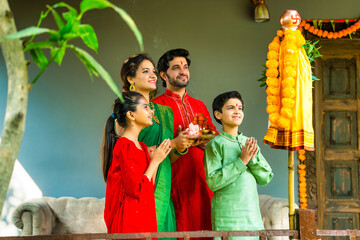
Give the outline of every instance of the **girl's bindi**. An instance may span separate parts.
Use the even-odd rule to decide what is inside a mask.
[[[238,104],[236,102],[236,107],[238,107]]]
[[[182,60],[181,62],[180,62],[182,66],[183,64]]]

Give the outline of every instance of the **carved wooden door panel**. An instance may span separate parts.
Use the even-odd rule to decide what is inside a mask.
[[[318,227],[325,229],[359,229],[360,204],[359,187],[359,165],[360,143],[359,139],[360,133],[360,84],[359,80],[360,58],[360,40],[321,41],[323,58],[317,61],[316,67],[317,75],[321,80],[315,84],[314,104],[315,136],[316,145],[315,147],[317,193]],[[344,239],[346,238],[333,238],[329,239]]]

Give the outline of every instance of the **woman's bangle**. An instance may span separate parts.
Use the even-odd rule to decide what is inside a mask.
[[[175,155],[180,156],[181,156],[187,153],[188,152],[188,148],[186,148],[183,152],[179,152],[175,147],[173,150],[173,151]]]

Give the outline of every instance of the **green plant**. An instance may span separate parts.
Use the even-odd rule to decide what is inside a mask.
[[[143,51],[143,42],[141,34],[132,18],[122,9],[118,7],[106,0],[83,0],[80,4],[80,13],[74,8],[65,3],[61,2],[51,6],[47,6],[48,10],[46,12],[42,12],[39,20],[37,26],[32,26],[5,37],[5,39],[12,39],[30,37],[29,41],[25,41],[24,51],[29,51],[32,59],[41,70],[37,75],[29,84],[29,90],[34,85],[41,75],[53,61],[61,65],[66,49],[71,49],[82,62],[88,71],[91,78],[93,78],[93,75],[102,77],[114,93],[122,100],[121,90],[120,92],[112,78],[104,68],[86,51],[69,43],[72,40],[80,38],[88,47],[97,53],[98,49],[98,43],[97,36],[92,26],[88,24],[82,24],[81,21],[84,14],[88,11],[94,9],[98,9],[111,8],[117,12],[127,24],[134,33],[140,47],[140,50]],[[51,13],[56,23],[58,30],[49,29],[40,27],[44,19],[48,17],[49,13]],[[49,38],[45,41],[34,41],[35,37],[44,33],[49,34]],[[44,53],[44,49],[48,49],[51,57],[48,59]],[[60,8],[64,8],[67,10],[60,15],[57,11]]]
[[[48,10],[42,13],[36,27],[33,26],[17,32],[14,17],[12,13],[7,0],[0,0],[0,44],[6,65],[8,80],[8,90],[4,122],[0,144],[0,215],[3,208],[4,202],[15,162],[19,152],[25,127],[29,91],[42,74],[53,61],[56,61],[60,66],[67,48],[73,51],[79,59],[83,62],[89,73],[91,78],[94,76],[101,76],[117,96],[122,99],[121,93],[107,71],[88,53],[84,50],[68,43],[71,41],[80,38],[90,48],[97,52],[98,48],[98,41],[94,30],[91,25],[81,23],[82,16],[88,11],[94,9],[98,9],[111,8],[117,12],[128,25],[134,33],[142,52],[143,46],[142,36],[136,25],[130,16],[122,9],[105,0],[83,0],[80,5],[80,13],[74,8],[62,2],[51,6],[47,6]],[[25,57],[24,50],[29,52],[34,62],[39,66],[40,70],[39,74],[29,83],[28,79],[27,64]],[[49,14],[51,13],[57,25],[58,30],[49,29],[40,27],[42,22]],[[49,34],[49,38],[44,41],[33,41],[36,36],[44,33]],[[26,41],[22,42],[18,40],[20,38],[30,38]],[[61,15],[56,11],[65,8]],[[44,50],[49,51],[47,55],[44,54]]]
[[[266,72],[267,68],[265,64],[263,64],[261,65],[265,68],[262,70],[261,76],[263,76],[256,81],[259,81],[260,83],[260,87],[262,87],[267,86],[266,81],[267,77],[266,76]]]
[[[305,50],[310,63],[311,64],[311,68],[314,69],[314,68],[312,65],[312,63],[316,58],[324,56],[319,52],[319,50],[321,47],[322,46],[316,47],[316,44],[320,41],[318,40],[314,42],[310,41],[311,40],[306,40],[306,42],[303,46]],[[312,75],[312,79],[313,81],[317,80],[321,80],[318,78],[313,74]]]

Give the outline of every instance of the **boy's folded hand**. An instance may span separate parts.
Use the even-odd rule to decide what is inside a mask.
[[[256,139],[252,137],[247,139],[245,145],[243,145],[240,157],[244,164],[247,165],[251,159],[252,160],[254,158],[258,150],[257,144],[257,140],[254,140]]]

